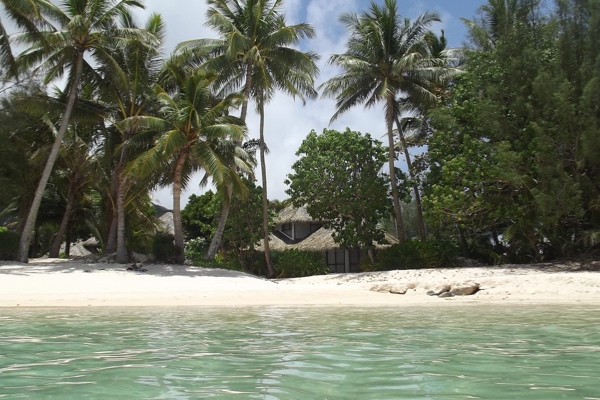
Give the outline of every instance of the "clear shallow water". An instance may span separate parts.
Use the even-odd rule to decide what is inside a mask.
[[[83,309],[18,309],[0,310],[0,399],[278,399],[600,399],[600,308],[563,306],[553,308],[471,306],[456,308],[370,308],[350,310],[341,308],[261,308],[215,309],[195,308]]]

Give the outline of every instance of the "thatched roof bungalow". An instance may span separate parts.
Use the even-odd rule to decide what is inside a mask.
[[[279,213],[274,231],[270,236],[269,244],[272,251],[282,251],[289,249],[322,252],[331,272],[360,272],[360,260],[367,255],[362,249],[345,249],[333,240],[333,230],[324,228],[322,222],[313,220],[304,207],[298,208],[289,205]],[[390,244],[375,246],[379,248],[385,247],[397,242],[396,238],[386,233],[386,240]],[[264,250],[262,243],[257,249]]]

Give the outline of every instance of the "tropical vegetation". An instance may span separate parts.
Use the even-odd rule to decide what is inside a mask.
[[[267,276],[294,276],[322,272],[323,265],[311,254],[270,255],[268,238],[274,224],[274,214],[290,201],[334,229],[336,240],[344,246],[369,248],[382,240],[385,229],[401,243],[372,254],[365,270],[453,265],[457,254],[489,263],[528,262],[595,256],[600,246],[600,2],[592,0],[487,0],[473,18],[463,20],[469,32],[465,49],[449,49],[444,34],[431,31],[441,16],[427,11],[412,20],[403,16],[397,0],[379,0],[360,13],[344,13],[339,17],[349,36],[340,54],[325,55],[338,74],[320,83],[321,96],[335,100],[332,122],[359,106],[382,108],[382,116],[371,132],[339,131],[315,127],[297,151],[298,158],[288,179],[290,200],[268,199],[265,156],[268,149],[264,129],[266,108],[278,91],[304,101],[317,101],[318,54],[306,49],[318,33],[307,23],[288,24],[280,0],[207,0],[207,24],[218,38],[192,40],[179,44],[171,55],[161,53],[168,28],[159,15],[152,15],[140,26],[133,17],[144,5],[142,0],[1,1],[0,42],[0,141],[0,215],[1,257],[22,260],[43,255],[69,256],[72,241],[93,237],[98,251],[123,263],[135,252],[159,252],[161,258],[181,263],[187,258],[200,265],[206,258]],[[162,186],[173,189],[173,233],[161,233],[150,194]],[[182,188],[209,185],[216,191],[192,198],[186,207],[181,202]],[[257,128],[246,124],[250,102],[260,117]],[[262,185],[257,187],[254,169],[260,163]],[[372,139],[384,133],[385,145]],[[298,259],[311,268],[296,266]],[[256,132],[256,142],[247,138]]]

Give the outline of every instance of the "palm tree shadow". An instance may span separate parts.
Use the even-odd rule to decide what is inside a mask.
[[[93,263],[76,260],[38,259],[32,260],[28,263],[23,263],[12,261],[0,261],[0,274],[9,275],[13,275],[30,276],[38,274],[61,274],[82,273],[97,274],[111,272],[117,272],[123,274],[127,274],[146,275],[164,277],[182,277],[195,278],[210,277],[233,278],[248,278],[262,280],[267,279],[237,271],[214,268],[206,268],[193,266],[165,264],[150,264],[144,265],[138,270],[126,270],[132,264]]]

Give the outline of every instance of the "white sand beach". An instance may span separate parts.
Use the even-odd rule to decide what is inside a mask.
[[[143,266],[148,272],[126,271],[127,265],[82,262],[57,259],[36,259],[27,264],[12,262],[0,262],[0,307],[111,306],[241,306],[278,305],[282,306],[331,305],[389,306],[523,303],[540,304],[565,303],[600,304],[600,280],[599,263],[584,265],[578,263],[525,265],[507,265],[496,267],[409,270],[352,274],[334,274],[304,278],[269,280],[234,271],[186,266],[152,264]],[[445,298],[428,295],[429,290],[438,292],[444,289],[452,291],[457,295]],[[460,288],[478,287],[478,291],[470,295],[459,295]]]

